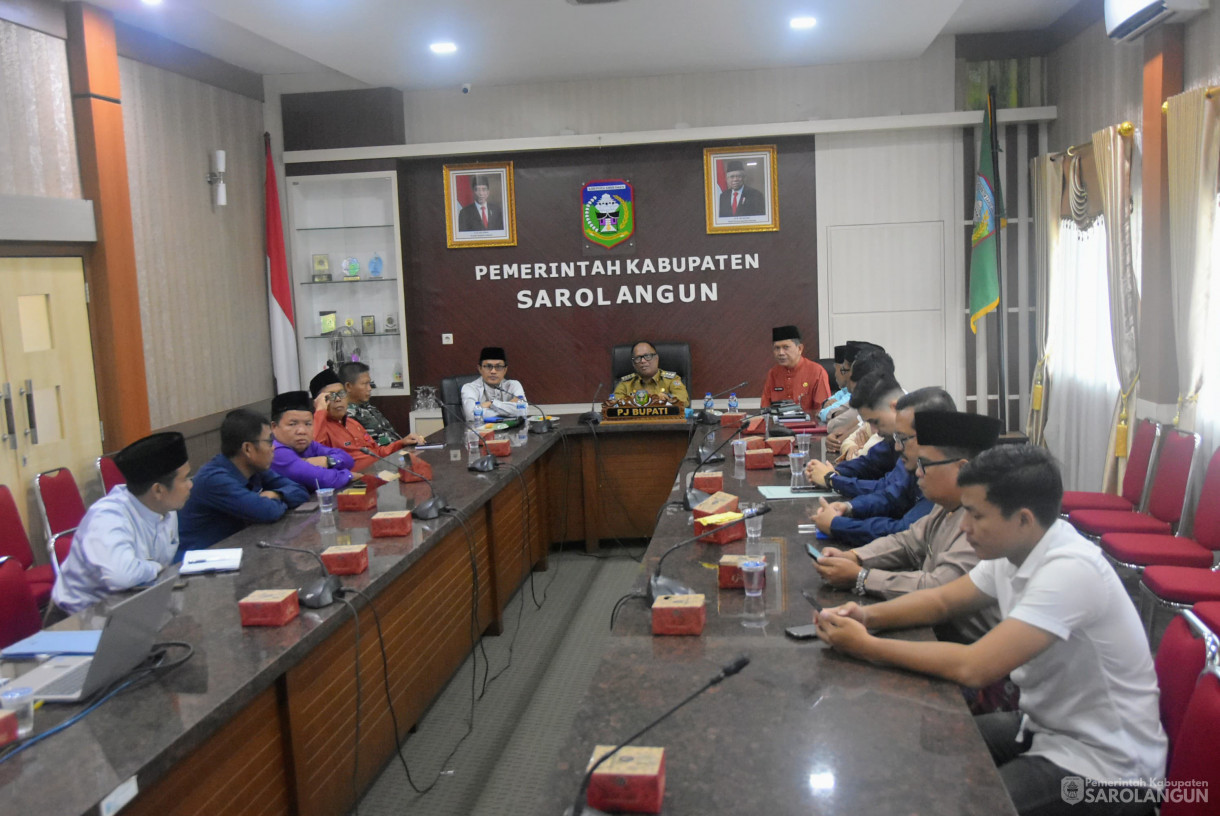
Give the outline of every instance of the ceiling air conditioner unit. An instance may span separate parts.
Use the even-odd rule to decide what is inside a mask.
[[[1104,0],[1104,16],[1107,33],[1111,38],[1126,42],[1135,40],[1159,24],[1171,22],[1180,23],[1208,9],[1209,0]]]

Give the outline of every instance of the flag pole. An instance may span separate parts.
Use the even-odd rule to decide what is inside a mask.
[[[1002,432],[1010,431],[1008,423],[1008,376],[1006,334],[1005,282],[1003,272],[1003,230],[1006,219],[1006,210],[1003,199],[1003,191],[999,173],[997,121],[995,115],[995,87],[991,86],[988,93],[987,114],[990,118],[990,143],[986,148],[991,151],[992,164],[995,180],[997,229],[995,230],[996,272],[998,286],[997,325],[998,358],[999,366],[999,410],[998,417],[1002,424]]]

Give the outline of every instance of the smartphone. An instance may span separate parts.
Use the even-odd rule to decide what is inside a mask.
[[[806,549],[809,556],[814,559],[820,559],[822,555],[821,551],[817,548],[811,543],[806,543]]]
[[[787,635],[795,639],[806,639],[817,638],[817,624],[805,624],[807,625],[792,626],[785,629]]]
[[[310,501],[307,501],[296,507],[293,511],[295,513],[309,513],[317,510],[319,505],[315,499]]]
[[[829,493],[825,488],[814,485],[800,485],[789,488],[794,493],[816,492]]]
[[[801,591],[803,596],[813,607],[816,612],[820,614],[823,610],[823,607],[816,598],[814,591],[809,589]]]

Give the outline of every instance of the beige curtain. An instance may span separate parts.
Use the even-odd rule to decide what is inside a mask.
[[[1138,358],[1140,295],[1134,269],[1131,236],[1133,209],[1131,189],[1131,168],[1133,127],[1128,123],[1101,130],[1093,134],[1092,142],[1106,227],[1107,250],[1106,256],[1112,344],[1120,391],[1111,423],[1111,431],[1105,462],[1103,489],[1116,493],[1123,478],[1130,441],[1127,429],[1134,426],[1136,419],[1134,412],[1139,375]]]
[[[1171,294],[1175,320],[1179,389],[1177,425],[1188,430],[1196,429],[1195,410],[1199,391],[1203,384],[1204,358],[1207,353],[1206,335],[1212,256],[1212,233],[1216,216],[1216,197],[1220,136],[1220,125],[1217,114],[1217,100],[1208,98],[1207,88],[1198,88],[1170,98],[1167,105],[1167,141],[1169,164],[1169,204],[1171,267]]]
[[[1032,182],[1035,243],[1036,326],[1035,336],[1038,358],[1034,372],[1026,424],[1026,434],[1032,444],[1045,446],[1046,408],[1051,397],[1052,382],[1047,364],[1051,352],[1047,343],[1048,336],[1049,296],[1054,257],[1059,238],[1061,220],[1060,210],[1063,187],[1062,157],[1049,155],[1034,157],[1030,163]]]

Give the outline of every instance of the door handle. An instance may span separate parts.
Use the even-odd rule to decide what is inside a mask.
[[[19,395],[25,396],[27,415],[27,428],[25,434],[32,445],[38,445],[38,439],[35,407],[32,383],[32,379],[26,379],[24,388],[19,389]]]
[[[4,417],[5,421],[4,432],[0,434],[0,445],[5,443],[13,450],[17,450],[17,440],[15,430],[15,421],[12,403],[11,385],[6,382],[0,392],[0,399],[4,404]]]

